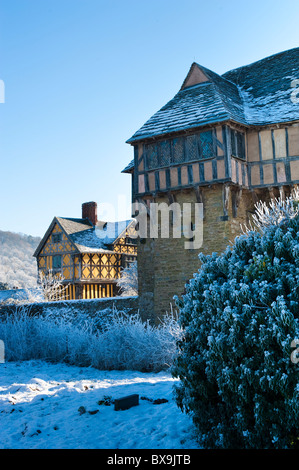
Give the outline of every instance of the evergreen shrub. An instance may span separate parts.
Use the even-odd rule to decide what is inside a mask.
[[[173,376],[181,379],[175,389],[175,398],[178,406],[192,417],[201,445],[206,448],[261,448],[265,449],[298,447],[299,429],[299,363],[296,359],[298,351],[292,349],[292,341],[299,337],[299,224],[298,207],[299,193],[295,192],[290,198],[273,200],[269,206],[261,203],[256,206],[256,210],[251,227],[246,229],[225,252],[219,255],[201,256],[201,268],[187,284],[185,296],[176,300],[180,310],[180,324],[183,330],[183,336],[178,342],[178,352],[172,368]]]

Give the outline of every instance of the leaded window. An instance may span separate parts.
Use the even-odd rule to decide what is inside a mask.
[[[168,166],[170,165],[171,159],[171,152],[170,141],[168,140],[167,140],[160,142],[158,145],[160,164],[161,167]]]
[[[240,158],[244,159],[246,158],[245,151],[245,138],[243,133],[237,132],[236,138],[237,142],[237,156]]]
[[[157,145],[155,144],[148,144],[146,148],[146,152],[147,166],[148,169],[153,169],[158,167],[158,158]]]
[[[52,234],[52,239],[53,243],[58,243],[62,241],[62,234],[60,233],[55,233],[57,234]]]
[[[183,138],[180,137],[178,138],[173,139],[173,163],[178,164],[184,162],[185,158],[184,157],[184,142]]]
[[[244,159],[246,158],[245,149],[245,137],[243,133],[236,131],[231,129],[230,134],[231,132],[231,155],[239,158]]]
[[[212,158],[216,156],[216,140],[213,130],[203,132],[182,137],[177,137],[170,140],[165,140],[158,142],[150,143],[145,146],[146,160],[146,170],[153,170],[159,168],[168,167],[172,165],[179,165],[185,162],[197,161],[200,159]]]
[[[196,135],[191,135],[186,137],[186,146],[187,160],[190,161],[194,161],[198,160],[197,142]]]
[[[213,135],[212,131],[207,131],[199,134],[199,142],[200,158],[204,159],[206,158],[210,158],[215,156],[215,151],[214,144]]]

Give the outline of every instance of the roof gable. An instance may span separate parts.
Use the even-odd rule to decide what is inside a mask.
[[[189,72],[183,83],[181,90],[190,86],[192,86],[209,81],[211,81],[210,80],[197,63],[193,63],[190,68]]]
[[[182,86],[181,90],[163,107],[146,122],[127,142],[129,143],[156,136],[198,127],[209,124],[227,121],[228,120],[235,120],[245,124],[242,102],[237,86],[213,72],[199,65],[194,63]],[[204,81],[187,87],[186,85],[195,79],[196,71],[200,71],[200,75]]]
[[[37,257],[43,249],[43,248],[49,239],[56,225],[57,224],[68,240],[77,252],[77,248],[70,238],[68,232],[65,228],[61,222],[61,218],[55,217],[54,217],[51,223],[36,249],[33,255],[35,257]]]
[[[298,88],[299,70],[299,47],[266,58],[249,65],[227,72],[221,76],[199,64],[193,63],[183,84],[180,91],[164,106],[147,121],[127,142],[134,143],[145,139],[216,123],[231,120],[247,126],[274,124],[299,120],[299,113],[298,100],[291,99]]]
[[[37,248],[36,249],[33,256],[37,257],[41,252],[48,240],[56,224],[59,226],[77,253],[105,253],[113,251],[113,244],[117,243],[117,240],[123,236],[135,223],[134,219],[117,222],[110,222],[98,221],[97,225],[94,227],[88,219],[78,219],[70,218],[54,217],[49,227]]]
[[[222,84],[220,79],[218,83],[212,82],[206,82],[183,89],[179,93],[144,124],[127,142],[130,143],[152,137],[167,134],[198,127],[209,124],[227,121],[228,120],[236,120],[245,124],[241,100],[237,90],[234,86],[233,94],[236,100],[228,99],[224,94],[224,88],[231,88],[231,84],[227,83],[223,80]]]

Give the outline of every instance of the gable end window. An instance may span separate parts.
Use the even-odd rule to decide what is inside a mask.
[[[62,234],[60,233],[55,233],[57,234],[53,234],[52,237],[52,242],[54,243],[58,243],[62,241]]]
[[[137,240],[129,237],[126,237],[125,242],[126,245],[137,245]]]

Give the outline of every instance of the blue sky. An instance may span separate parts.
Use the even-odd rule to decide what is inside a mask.
[[[299,2],[295,0],[276,1],[270,0],[243,2],[232,0],[225,1],[175,0],[0,0],[0,79],[5,83],[5,103],[0,103],[0,229],[42,236],[55,216],[81,217],[81,203],[96,200],[101,216],[101,208],[110,203],[115,209],[109,220],[126,218],[130,198],[131,182],[129,176],[120,172],[133,158],[133,148],[125,143],[139,127],[176,94],[194,61],[219,73],[250,63],[270,55],[299,45]]]

